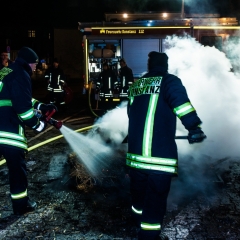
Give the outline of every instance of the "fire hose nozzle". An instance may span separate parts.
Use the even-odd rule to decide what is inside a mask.
[[[63,122],[62,121],[58,121],[52,118],[50,118],[47,122],[51,125],[55,127],[55,128],[59,130],[62,126],[63,124]]]

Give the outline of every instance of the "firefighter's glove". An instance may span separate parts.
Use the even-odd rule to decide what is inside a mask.
[[[41,104],[39,110],[41,110],[42,114],[45,115],[46,115],[47,112],[51,113],[53,110],[58,111],[57,107],[53,104]]]
[[[191,130],[189,130],[188,139],[189,143],[191,144],[201,142],[206,138],[206,136],[202,130],[198,127],[198,128]]]
[[[47,123],[43,121],[39,121],[39,124],[35,127],[37,128],[33,128],[38,132],[43,132],[41,131],[45,130],[47,124],[45,124]]]

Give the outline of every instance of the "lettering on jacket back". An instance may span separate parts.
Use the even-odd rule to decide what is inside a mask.
[[[156,77],[142,78],[140,79],[134,83],[133,83],[129,89],[129,97],[133,97],[145,94],[159,94],[160,92],[160,88],[162,80],[162,77],[160,76]]]

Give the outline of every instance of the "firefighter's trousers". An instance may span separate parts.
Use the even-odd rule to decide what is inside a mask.
[[[172,176],[168,174],[160,174],[155,171],[147,171],[135,169],[131,169],[130,172],[131,184],[132,206],[132,210],[135,217],[139,225],[140,229],[138,236],[138,240],[155,240],[161,232],[163,221],[164,216],[166,212],[167,202],[167,198],[170,190],[171,180]]]
[[[7,167],[8,165],[9,174],[10,192],[12,201],[13,211],[16,212],[21,212],[27,205],[28,198],[27,195],[27,188],[28,186],[27,175],[25,159],[25,150],[16,148],[5,147],[4,145],[0,145],[0,154],[1,156],[2,154],[6,161]]]

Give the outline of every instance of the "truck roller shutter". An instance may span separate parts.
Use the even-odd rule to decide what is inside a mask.
[[[135,77],[139,77],[143,74],[142,73],[147,71],[148,52],[155,51],[159,52],[160,50],[160,39],[123,39],[123,50],[122,48],[123,57],[126,61],[127,65],[132,69],[134,76]]]

